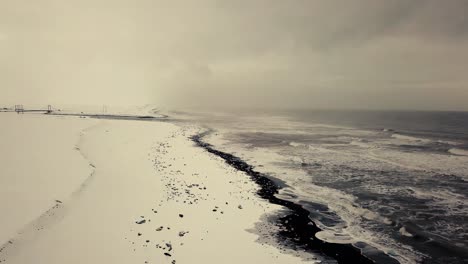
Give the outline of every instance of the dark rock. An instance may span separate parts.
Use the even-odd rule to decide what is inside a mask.
[[[170,243],[166,243],[166,245],[168,249],[168,251],[171,251],[172,249],[172,245]]]

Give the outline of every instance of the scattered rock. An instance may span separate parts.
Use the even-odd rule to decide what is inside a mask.
[[[172,255],[166,252],[165,251],[164,255],[167,256],[171,257]]]
[[[135,222],[137,223],[135,224],[143,224],[147,222],[145,221],[147,220],[143,219]]]
[[[239,209],[243,209],[242,205],[239,205],[238,207]]]
[[[163,226],[160,226],[160,227],[155,230],[157,231],[161,231],[163,228]]]
[[[61,204],[63,202],[59,200],[56,200],[54,201]]]
[[[187,231],[180,231],[179,234],[180,237],[182,237],[186,234],[190,232]]]
[[[182,218],[185,216],[183,214],[179,214],[179,217]]]
[[[168,249],[168,251],[171,251],[172,249],[172,245],[170,243],[166,243],[166,245]]]
[[[141,233],[136,234],[139,236],[140,236],[143,234]]]

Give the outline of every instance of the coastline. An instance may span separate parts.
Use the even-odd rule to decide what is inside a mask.
[[[274,217],[276,224],[282,227],[282,230],[276,234],[279,241],[283,241],[281,245],[295,250],[300,249],[315,253],[319,252],[335,259],[339,263],[374,263],[374,261],[361,254],[359,249],[350,244],[338,244],[325,242],[317,238],[315,234],[321,230],[309,217],[309,212],[300,205],[283,199],[277,198],[275,195],[281,187],[278,183],[262,173],[255,171],[253,167],[241,159],[231,154],[216,149],[210,144],[203,141],[203,137],[208,133],[204,133],[190,137],[199,147],[204,149],[208,152],[223,159],[226,163],[238,170],[246,173],[261,188],[256,192],[260,197],[270,202],[287,208],[289,211],[280,216]],[[399,262],[389,257],[382,257],[386,263],[397,263]]]
[[[51,202],[55,204],[52,213],[48,211],[31,225],[23,226],[22,230],[5,243],[0,255],[1,263],[188,263],[302,263],[335,263],[319,254],[286,248],[281,250],[260,240],[273,240],[272,233],[280,230],[278,226],[261,221],[282,211],[282,206],[269,203],[256,195],[259,189],[258,185],[246,177],[246,173],[232,168],[221,159],[196,146],[190,138],[198,132],[197,128],[186,128],[166,122],[153,122],[129,120],[100,120],[89,130],[83,129],[77,146],[68,146],[77,154],[77,149],[87,161],[82,164],[88,170],[92,170],[92,182],[83,177],[86,188],[79,188],[80,195]],[[46,115],[36,115],[40,121],[47,119],[66,130],[68,121],[72,122],[84,120],[73,116],[51,118]],[[49,138],[42,138],[46,143],[55,139],[51,134]],[[260,234],[258,230],[259,225],[268,232]],[[35,195],[25,191],[22,195],[30,195],[33,200]],[[30,157],[23,162],[33,162],[35,157]],[[34,139],[29,147],[34,148]],[[60,173],[67,173],[65,167]],[[54,182],[55,188],[62,188]],[[57,155],[69,155],[64,152]]]

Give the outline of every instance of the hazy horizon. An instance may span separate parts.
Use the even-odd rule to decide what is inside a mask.
[[[213,1],[174,1],[170,2],[142,0],[26,1],[9,1],[0,2],[0,105],[26,104],[157,105],[165,108],[246,109],[322,109],[468,111],[468,30],[468,2],[463,0],[383,1],[362,0],[350,2],[334,1]]]

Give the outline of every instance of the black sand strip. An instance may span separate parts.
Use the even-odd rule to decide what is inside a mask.
[[[225,162],[236,169],[244,172],[251,177],[251,179],[261,187],[257,194],[262,198],[267,200],[271,203],[283,206],[289,209],[292,213],[278,219],[279,224],[285,229],[279,232],[280,241],[285,241],[288,245],[286,246],[297,249],[299,248],[312,252],[320,252],[336,260],[341,264],[348,263],[356,264],[363,263],[369,264],[376,263],[360,253],[360,250],[349,244],[337,244],[324,242],[316,238],[315,234],[321,230],[309,217],[309,212],[300,205],[292,202],[280,199],[275,196],[280,188],[274,182],[265,175],[254,170],[253,167],[234,155],[214,149],[213,146],[201,140],[207,133],[193,136],[191,138],[198,146],[203,148],[207,151],[225,160]]]

